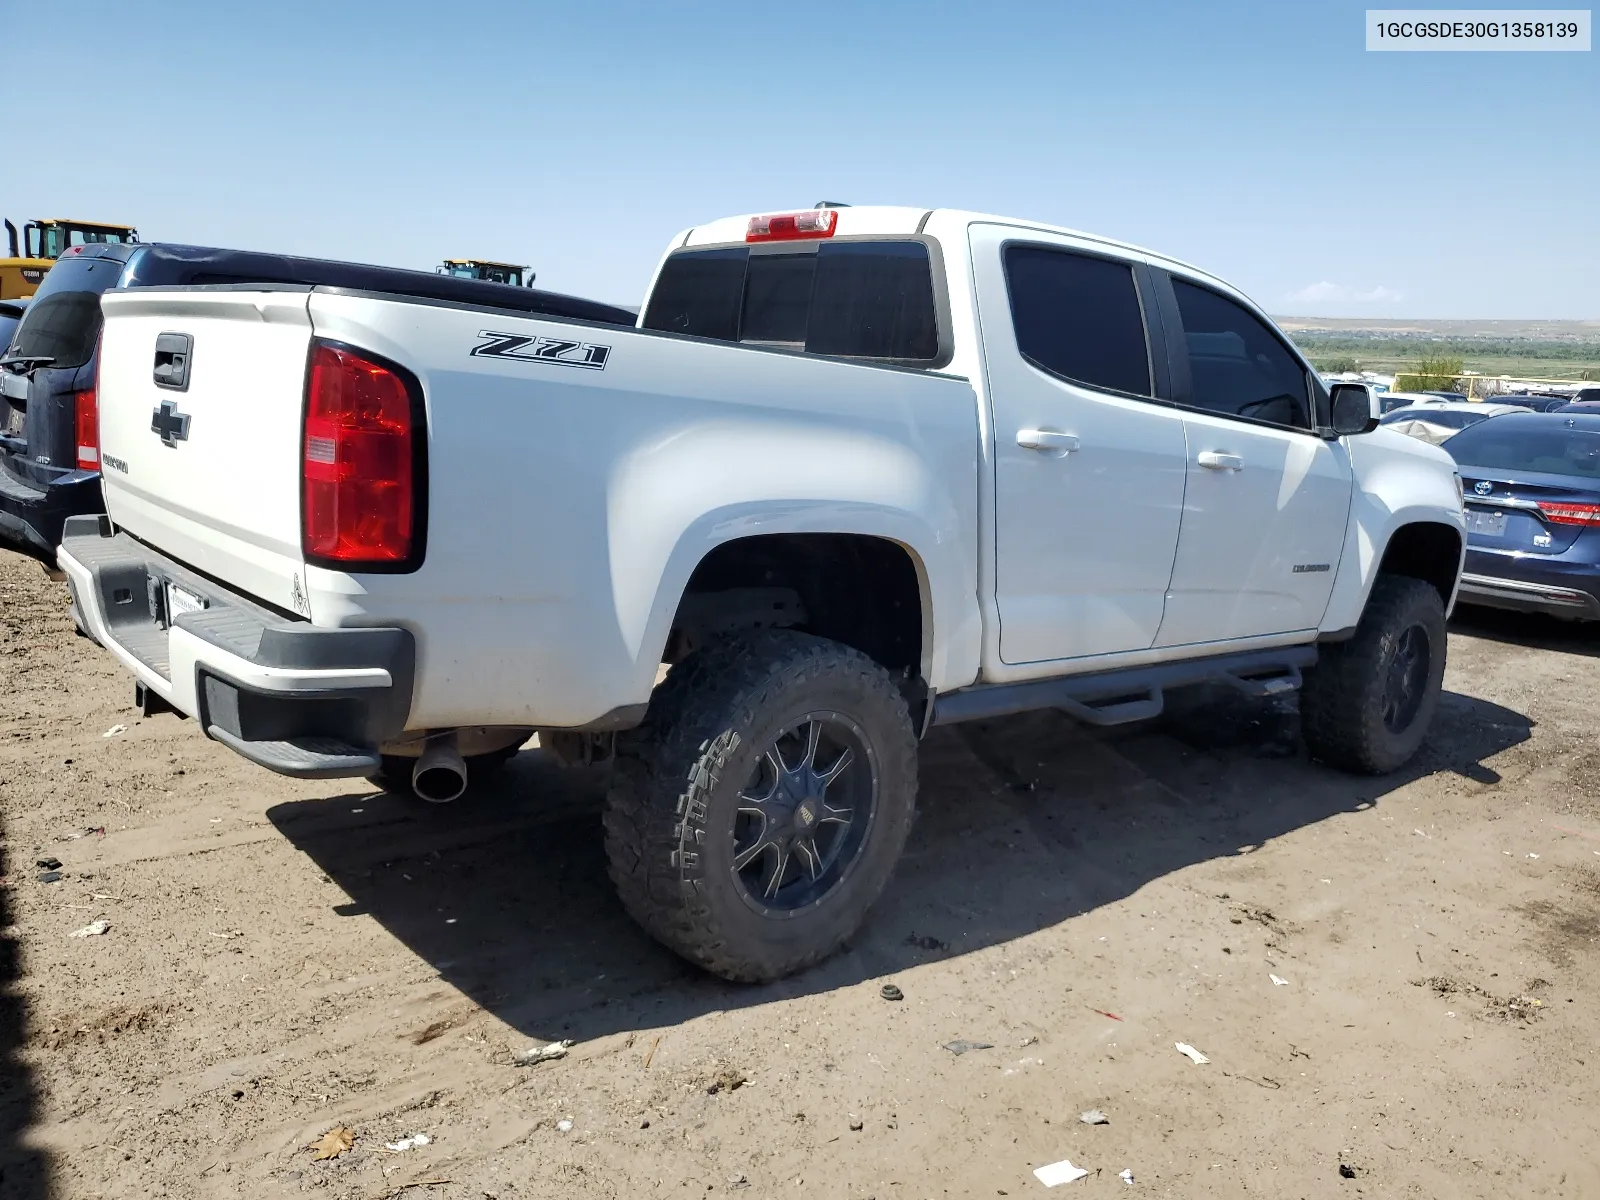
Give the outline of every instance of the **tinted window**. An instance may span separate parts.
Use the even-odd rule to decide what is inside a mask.
[[[752,256],[748,264],[739,335],[739,341],[785,345],[798,349],[806,347],[817,258],[814,254]]]
[[[18,356],[51,358],[53,367],[80,367],[91,358],[101,327],[100,295],[117,284],[124,264],[110,259],[71,257],[56,262],[46,274],[16,333],[15,352]]]
[[[18,324],[18,317],[8,311],[0,310],[0,352],[4,352],[6,348],[10,346],[11,341]]]
[[[930,360],[938,358],[938,337],[930,258],[925,244],[912,242],[842,242],[825,244],[819,248],[806,346],[813,353],[889,359]]]
[[[1005,266],[1013,321],[1019,352],[1032,363],[1051,373],[1092,386],[1140,395],[1152,395],[1146,335],[1132,269],[1128,264],[1038,246],[1010,245],[1005,250]]]
[[[1508,472],[1545,473],[1600,478],[1600,431],[1573,428],[1551,418],[1518,418],[1514,420],[1478,422],[1446,441],[1443,447],[1462,465]]]
[[[1211,411],[1304,428],[1309,427],[1307,378],[1304,368],[1262,321],[1239,304],[1216,293],[1176,278],[1172,281],[1178,304],[1190,361],[1194,406]]]
[[[644,324],[647,328],[731,341],[737,339],[748,252],[744,247],[673,254],[663,265],[646,310]]]
[[[804,251],[753,254],[746,247],[680,252],[667,259],[646,309],[644,327],[740,342],[784,346],[819,354],[916,362],[933,361],[940,354],[930,255],[921,242],[828,242]]]

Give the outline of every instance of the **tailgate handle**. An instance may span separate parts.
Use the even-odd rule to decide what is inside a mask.
[[[192,336],[184,333],[165,332],[158,335],[155,346],[153,378],[156,386],[182,391],[187,389],[192,351]]]

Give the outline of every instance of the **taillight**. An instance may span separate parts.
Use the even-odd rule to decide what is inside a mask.
[[[1587,503],[1554,503],[1541,501],[1539,507],[1545,519],[1550,523],[1568,525],[1600,525],[1600,505]]]
[[[748,220],[746,242],[790,240],[832,237],[835,231],[838,217],[838,210],[816,209],[796,213],[755,216]]]
[[[414,439],[422,435],[414,428],[412,392],[399,372],[344,347],[318,342],[313,345],[303,440],[302,548],[307,559],[342,568],[354,566],[403,567],[412,561],[417,545],[418,505]]]
[[[100,471],[99,430],[97,388],[92,388],[75,393],[76,466],[78,470]]]

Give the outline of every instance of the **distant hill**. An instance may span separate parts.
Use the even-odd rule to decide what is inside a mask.
[[[1274,318],[1286,332],[1362,333],[1391,337],[1466,339],[1528,339],[1546,341],[1600,342],[1600,320],[1542,320],[1326,318],[1322,317],[1279,316]]]
[[[1465,370],[1491,376],[1504,375],[1560,379],[1600,379],[1600,320],[1451,320],[1301,317],[1287,316],[1275,318],[1318,369],[1362,369],[1389,373],[1409,369],[1421,358],[1459,358]]]

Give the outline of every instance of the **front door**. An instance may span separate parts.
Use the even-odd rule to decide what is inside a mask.
[[[1188,381],[1179,367],[1175,386],[1184,404],[1188,452],[1187,483],[1178,551],[1157,646],[1178,646],[1313,629],[1320,625],[1341,556],[1351,499],[1352,475],[1345,446],[1315,434],[1307,369],[1264,321],[1232,298],[1176,276],[1171,280],[1182,328],[1177,350],[1187,353]]]
[[[1002,662],[1022,664],[1148,649],[1157,637],[1177,543],[1185,480],[1185,442],[1182,413],[1158,400],[1146,318],[1153,301],[1140,290],[1143,271],[1132,261],[1107,256],[1094,243],[1031,231],[979,225],[971,233],[987,379],[994,457],[995,576]]]

